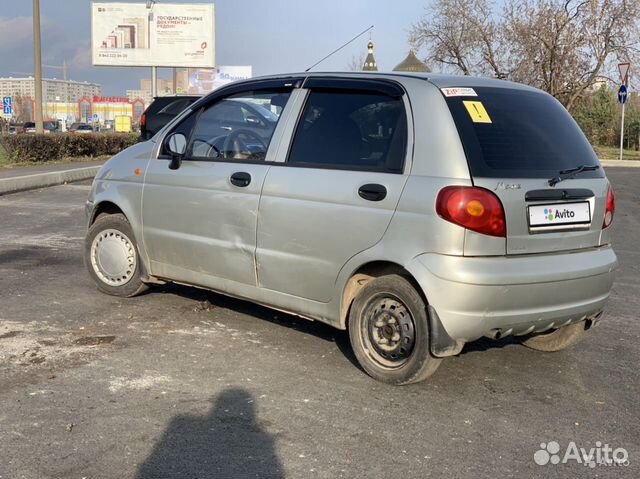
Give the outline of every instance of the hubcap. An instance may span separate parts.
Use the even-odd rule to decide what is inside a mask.
[[[363,325],[366,330],[363,335],[372,358],[384,366],[389,367],[399,367],[407,361],[413,350],[415,342],[415,328],[412,316],[405,305],[399,299],[383,296],[372,300],[364,310],[365,318]]]
[[[102,281],[110,286],[120,286],[129,282],[133,277],[136,271],[137,261],[135,249],[132,243],[128,237],[120,231],[113,229],[107,229],[99,233],[94,239],[91,246],[91,262],[93,270]]]

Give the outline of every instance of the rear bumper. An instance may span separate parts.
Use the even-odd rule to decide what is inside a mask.
[[[422,288],[431,306],[437,313],[446,332],[452,339],[460,341],[471,341],[483,336],[504,336],[512,334],[519,335],[543,331],[573,322],[596,317],[601,313],[608,299],[617,263],[616,255],[609,246],[580,252],[542,255],[487,257],[467,257],[426,254],[416,257],[408,267]]]

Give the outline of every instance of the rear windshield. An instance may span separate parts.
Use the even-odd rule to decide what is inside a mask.
[[[477,87],[473,89],[478,96],[453,96],[446,99],[462,140],[472,176],[499,178],[551,177],[560,171],[584,165],[599,165],[595,153],[577,124],[560,103],[552,97],[541,92],[502,88]],[[601,169],[580,173],[581,178],[604,177]]]
[[[173,115],[177,115],[194,102],[198,98],[190,98],[186,99],[178,99],[170,103],[162,109],[159,113],[164,113]]]

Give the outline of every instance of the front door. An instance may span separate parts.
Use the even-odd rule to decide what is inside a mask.
[[[150,260],[151,275],[208,286],[212,283],[207,278],[221,279],[249,285],[256,285],[255,258],[257,213],[262,185],[271,165],[269,145],[289,96],[291,88],[260,84],[255,87],[247,86],[245,90],[212,99],[208,104],[201,106],[167,133],[180,132],[188,138],[186,153],[179,168],[175,170],[168,169],[169,159],[162,147],[157,159],[151,161],[146,173],[143,197],[143,231],[144,244]]]

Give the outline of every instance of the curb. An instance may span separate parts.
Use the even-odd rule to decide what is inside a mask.
[[[640,167],[640,161],[636,160],[600,160],[601,165],[604,167]]]
[[[79,168],[43,173],[5,178],[0,178],[0,196],[7,194],[63,184],[73,182],[81,181],[94,178],[101,166]]]

